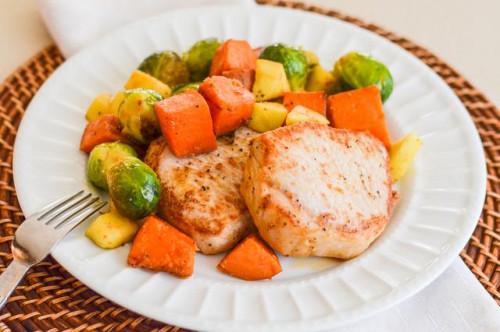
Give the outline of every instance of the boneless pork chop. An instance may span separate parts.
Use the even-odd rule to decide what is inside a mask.
[[[225,137],[218,139],[218,149],[209,153],[187,158],[177,158],[170,152],[164,139],[160,138],[152,143],[149,148],[145,159],[146,163],[152,167],[159,176],[162,186],[162,193],[158,207],[158,213],[169,222],[193,238],[201,251],[206,254],[214,254],[222,252],[234,246],[251,229],[251,220],[239,191],[242,179],[244,166],[248,156],[249,140],[257,134],[248,128],[240,128],[235,132],[234,139]]]
[[[272,247],[283,255],[296,256],[323,256],[347,259],[359,255],[380,235],[389,220],[393,197],[388,168],[388,154],[384,146],[379,140],[368,134],[332,128],[326,125],[310,123],[284,127],[258,136],[251,142],[250,155],[245,168],[241,192],[260,234]]]

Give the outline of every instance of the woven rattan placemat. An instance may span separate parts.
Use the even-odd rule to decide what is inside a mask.
[[[131,312],[98,295],[73,277],[50,257],[30,271],[25,280],[16,290],[6,306],[0,313],[0,331],[89,331],[93,330],[102,331],[184,331],[179,328],[161,324]],[[487,161],[488,177],[487,194],[483,212],[473,235],[460,256],[496,301],[500,304],[500,272],[499,263],[500,241],[500,115],[498,109],[457,72],[430,52],[406,39],[378,27],[334,11],[308,5],[283,1],[262,1],[258,2],[310,11],[337,18],[370,30],[398,44],[418,57],[442,77],[455,92],[467,108],[481,136]],[[18,225],[24,219],[18,204],[12,177],[12,152],[17,129],[28,104],[41,85],[64,60],[56,46],[49,46],[11,74],[0,86],[0,272],[10,263],[11,257],[9,246]]]

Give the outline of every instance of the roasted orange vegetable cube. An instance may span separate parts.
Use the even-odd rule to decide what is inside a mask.
[[[199,88],[199,92],[204,96],[210,108],[215,135],[222,135],[233,131],[239,127],[249,119],[251,115],[255,101],[254,94],[244,88],[242,84],[237,80],[231,79],[221,76],[213,76],[204,80]]]
[[[133,267],[140,267],[156,271],[164,271],[183,278],[191,276],[193,272],[196,247],[194,240],[156,216],[146,217],[134,240],[128,256],[128,264]]]
[[[85,152],[90,153],[93,148],[97,145],[102,143],[118,141],[122,138],[121,131],[121,125],[119,119],[114,115],[109,114],[99,117],[98,119],[87,124],[80,143],[80,150]]]
[[[178,157],[184,157],[209,152],[216,149],[216,140],[213,129],[209,107],[203,96],[196,91],[192,90],[191,89],[163,100],[155,105],[155,112],[162,132],[173,154]]]
[[[255,70],[256,61],[257,57],[248,42],[244,40],[239,40],[229,39],[222,44],[217,50],[212,60],[210,72],[210,75],[222,75],[224,71],[239,69]]]
[[[247,90],[252,91],[253,84],[255,79],[255,70],[251,69],[234,69],[232,70],[227,70],[222,72],[222,76],[240,81]]]
[[[278,258],[269,246],[255,234],[250,234],[242,241],[230,252],[224,257],[218,265],[218,269],[225,273],[244,280],[256,280],[269,279],[282,271]]]
[[[334,127],[338,128],[349,129],[357,131],[367,131],[382,141],[385,146],[389,148],[391,144],[383,110],[379,89],[375,86],[372,86],[364,88],[348,91],[332,95],[328,99],[328,104],[327,116]]]
[[[322,91],[309,92],[305,91],[299,91],[295,92],[285,92],[283,98],[283,103],[286,108],[290,111],[297,105],[303,106],[319,113],[325,116],[326,108],[326,102],[325,93]]]

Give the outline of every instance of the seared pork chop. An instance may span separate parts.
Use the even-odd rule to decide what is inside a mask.
[[[162,186],[162,193],[158,207],[158,213],[169,222],[193,238],[201,252],[208,254],[216,254],[231,248],[251,229],[251,220],[243,200],[239,192],[239,188],[242,181],[243,170],[248,154],[249,142],[257,133],[247,128],[239,128],[234,135],[234,139],[223,137],[218,139],[218,148],[214,151],[209,153],[187,158],[177,158],[170,151],[164,139],[161,138],[151,143],[145,159],[146,163],[152,167],[159,176]]]
[[[283,255],[294,256],[321,256],[347,259],[359,255],[381,234],[389,219],[392,206],[392,193],[388,167],[388,154],[383,144],[377,139],[369,134],[338,129],[319,124],[306,123],[281,128],[260,135],[253,139],[250,148],[250,155],[245,168],[241,191],[254,222],[261,236],[275,249]]]

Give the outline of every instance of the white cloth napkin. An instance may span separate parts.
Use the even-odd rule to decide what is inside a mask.
[[[486,332],[500,331],[500,311],[497,305],[462,261],[458,257],[449,269],[434,282],[416,295],[393,308],[366,319],[334,331],[339,332],[442,331],[459,332],[463,331]],[[89,0],[81,1],[59,0],[38,0],[40,10],[47,26],[54,39],[66,57],[70,56],[81,48],[113,29],[126,23],[176,8],[212,4],[254,3],[252,0],[130,0]]]
[[[69,57],[81,48],[117,27],[145,17],[152,16],[168,10],[205,5],[255,3],[251,0],[86,0],[82,1],[60,0],[38,0],[38,6],[49,31],[65,57]]]

